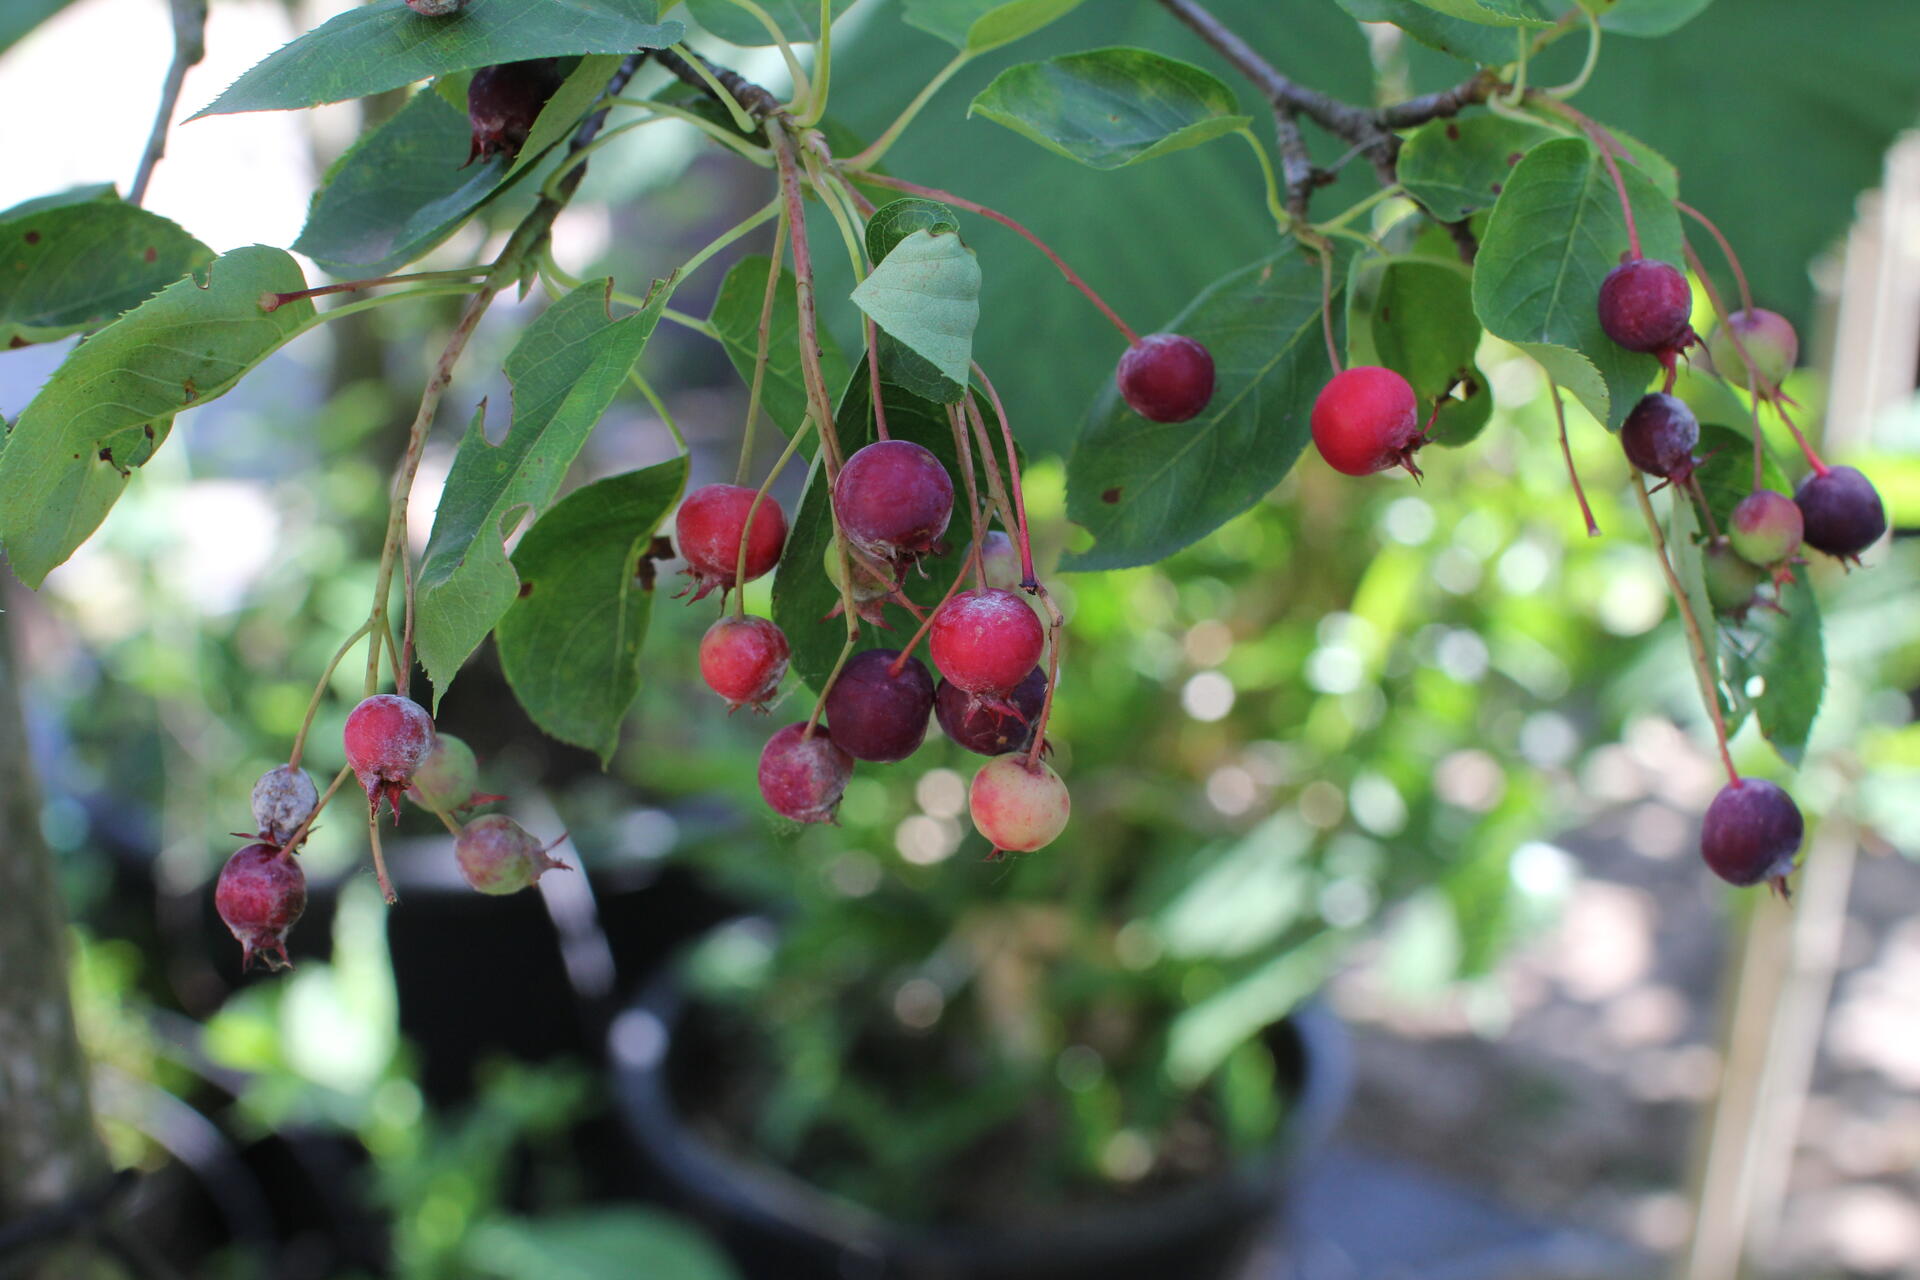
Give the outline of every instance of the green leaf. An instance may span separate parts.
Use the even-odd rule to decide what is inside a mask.
[[[1436,50],[1478,65],[1503,65],[1513,60],[1517,50],[1516,39],[1511,31],[1443,15],[1413,0],[1338,0],[1340,7],[1357,20],[1365,22],[1389,22],[1401,28],[1411,38]]]
[[[1067,464],[1068,517],[1094,534],[1097,545],[1064,564],[1070,570],[1110,569],[1153,563],[1195,542],[1259,500],[1287,474],[1310,438],[1309,411],[1332,371],[1321,327],[1321,283],[1314,258],[1292,248],[1219,279],[1164,328],[1192,337],[1208,347],[1216,365],[1216,386],[1212,400],[1199,417],[1176,425],[1150,422],[1126,407],[1109,379]]]
[[[1536,145],[1557,135],[1549,128],[1491,114],[1452,120],[1435,120],[1406,137],[1398,162],[1398,178],[1408,194],[1440,220],[1457,221],[1494,204],[1522,158]]]
[[[1538,6],[1527,0],[1417,0],[1423,7],[1455,18],[1488,26],[1538,28],[1552,25],[1550,20],[1543,16]],[[1519,53],[1516,44],[1515,57]]]
[[[904,15],[906,22],[934,35],[969,54],[980,54],[1026,37],[1075,9],[1082,0],[906,0]]]
[[[304,328],[314,315],[313,303],[304,299],[265,313],[259,306],[262,293],[299,291],[307,285],[295,261],[283,250],[255,245],[220,256],[198,277],[182,278],[76,347],[22,412],[0,454],[0,537],[16,575],[33,588],[97,528],[125,484],[125,467],[140,465],[159,443],[173,414],[222,394],[265,357]]]
[[[4,51],[23,38],[41,23],[72,3],[72,0],[11,0],[0,12],[0,53]]]
[[[623,1207],[579,1210],[533,1218],[493,1218],[475,1226],[462,1245],[462,1256],[471,1273],[499,1280],[626,1280],[636,1274],[636,1265],[648,1280],[738,1280],[738,1274],[718,1249],[683,1220],[655,1210]]]
[[[973,100],[968,113],[983,115],[1062,155],[1096,169],[1110,170],[1201,144],[1246,125],[1230,89],[1215,76],[1195,66],[1138,48],[1110,48],[1017,65],[1002,72]]]
[[[1350,940],[1343,932],[1330,929],[1286,950],[1224,988],[1179,1012],[1167,1031],[1166,1072],[1177,1085],[1189,1089],[1207,1078],[1235,1049],[1284,1016],[1325,982]]]
[[[605,767],[617,746],[619,725],[640,687],[640,660],[654,595],[652,577],[640,574],[640,561],[660,523],[684,491],[688,460],[683,456],[644,469],[604,479],[567,495],[529,529],[511,559],[519,580],[518,597],[497,624],[496,641],[503,672],[528,716],[549,736],[595,751]]]
[[[767,416],[788,436],[799,427],[807,412],[807,395],[801,366],[796,285],[792,272],[782,267],[769,326],[768,356],[760,400]],[[756,355],[759,321],[764,300],[769,260],[765,255],[749,255],[731,266],[715,297],[709,319],[739,376],[750,387]],[[823,329],[819,331],[821,368],[829,386],[842,385],[848,374],[845,358],[830,335]]]
[[[33,201],[0,218],[0,342],[0,348],[53,339],[106,323],[213,258],[213,251],[169,220],[114,199],[89,199],[55,206]]]
[[[115,186],[109,182],[77,186],[58,193],[28,199],[0,212],[0,221],[7,221],[29,214],[98,202],[118,202],[119,198]]]
[[[1596,306],[1600,284],[1628,249],[1618,194],[1596,150],[1583,139],[1567,138],[1540,143],[1516,165],[1487,224],[1474,272],[1474,309],[1488,331],[1529,348],[1562,347],[1579,353],[1597,369],[1605,383],[1604,395],[1563,378],[1596,418],[1615,431],[1659,368],[1653,357],[1626,351],[1606,337],[1599,324]],[[1632,166],[1620,169],[1631,200],[1645,256],[1676,264],[1682,260],[1679,221],[1671,202]]]
[[[770,46],[777,43],[756,17],[730,0],[687,0],[688,14],[710,33],[732,44],[749,47]],[[819,40],[820,0],[759,0],[760,7],[769,14],[788,43],[811,43]],[[850,6],[853,0],[832,0],[831,17],[836,19]]]
[[[1473,314],[1470,275],[1447,265],[1397,261],[1386,268],[1370,324],[1379,363],[1401,374],[1411,384],[1425,414],[1438,398],[1448,396],[1429,434],[1433,442],[1453,446],[1469,442],[1485,427],[1493,408],[1490,386],[1474,361],[1482,330]]]
[[[915,231],[926,231],[930,233],[956,232],[960,229],[957,217],[949,207],[938,202],[917,197],[905,197],[879,207],[867,221],[865,240],[869,261],[882,262],[902,240]]]
[[[544,105],[520,151],[513,161],[511,176],[537,162],[548,150],[571,136],[604,92],[623,59],[614,53],[582,57]]]
[[[452,17],[430,19],[414,13],[400,0],[376,0],[347,10],[282,47],[243,74],[234,84],[194,117],[255,110],[294,109],[367,96],[440,75],[500,63],[546,57],[591,54],[627,55],[636,49],[664,47],[681,39],[685,28],[678,22],[657,23],[657,0],[478,0]]]
[[[421,659],[435,687],[436,706],[464,661],[514,602],[520,581],[504,552],[504,540],[528,513],[549,504],[586,438],[622,385],[657,323],[672,289],[658,285],[646,309],[613,321],[606,313],[607,280],[585,283],[552,305],[522,333],[504,368],[513,389],[512,425],[497,447],[484,436],[484,400],[464,436],[445,485],[417,580],[417,641]]]
[[[1630,36],[1653,37],[1668,35],[1698,16],[1710,5],[1711,0],[1580,0],[1581,6],[1599,15],[1601,26],[1608,31]]]
[[[471,134],[467,115],[430,90],[421,90],[392,117],[363,136],[333,165],[315,196],[304,229],[292,247],[335,275],[349,277],[387,274],[420,257],[446,239],[506,184],[512,162],[499,154],[471,166],[467,164]]]
[[[1723,632],[1727,677],[1739,695],[1751,703],[1762,734],[1789,765],[1800,766],[1824,694],[1826,669],[1819,602],[1803,570],[1779,590],[1777,608],[1762,604],[1750,608],[1744,620]]]
[[[955,385],[949,402],[956,401],[969,378],[972,338],[979,319],[980,270],[976,256],[956,232],[935,233],[923,230],[909,233],[852,292],[852,301],[882,330],[928,362],[937,373]]]

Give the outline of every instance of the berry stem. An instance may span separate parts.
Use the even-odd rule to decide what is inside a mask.
[[[851,168],[867,170],[880,161],[903,132],[917,117],[938,90],[970,61],[974,55],[964,49],[937,72],[891,124],[870,145],[846,161]]]
[[[1749,394],[1749,406],[1752,425],[1753,491],[1757,492],[1764,488],[1764,434],[1759,412],[1760,399],[1757,393],[1754,370],[1749,362],[1747,369],[1747,387]]]
[[[1718,699],[1717,686],[1701,626],[1669,557],[1666,540],[1642,478],[1636,473],[1631,480],[1631,486],[1646,523],[1664,575],[1682,618],[1694,669],[1703,699],[1711,720],[1720,757],[1730,782],[1737,784],[1741,780],[1731,758],[1725,725]]]
[[[385,902],[390,906],[397,904],[398,898],[393,886],[386,866],[379,833],[378,810],[373,806],[370,810],[368,828],[373,862],[377,881]]]
[[[964,572],[958,572],[941,598],[927,613],[920,625],[888,669],[889,677],[897,679],[903,670],[906,662],[930,630],[939,611],[958,591],[965,576]],[[977,525],[967,556],[978,562],[980,535]]]
[[[628,380],[642,394],[668,431],[680,455],[688,455],[689,448],[683,433],[677,425],[672,413],[658,392],[636,367],[628,371]]]
[[[1279,179],[1265,147],[1247,126],[1243,126],[1233,132],[1243,137],[1256,155],[1263,177],[1265,198],[1268,210],[1275,222],[1278,232],[1283,236],[1289,234],[1295,226],[1295,219],[1281,200]]]
[[[1559,442],[1571,482],[1590,538],[1602,535],[1586,496],[1571,453],[1564,405],[1559,385],[1549,378],[1548,387],[1558,426]]]
[[[871,317],[865,317],[864,324],[868,356],[870,392],[876,437],[881,440],[890,439],[885,413],[877,346],[877,326]]]
[[[299,767],[303,754],[305,741],[333,675],[350,650],[370,632],[371,624],[364,621],[339,647],[327,664],[317,682],[301,725],[295,736],[288,763],[290,767]]]
[[[1527,95],[1530,100],[1574,123],[1595,146],[1617,192],[1627,233],[1631,258],[1636,260],[1643,257],[1635,216],[1622,174],[1615,157],[1616,144],[1606,130],[1588,116],[1553,96],[1536,91]]]
[[[1002,525],[1010,529],[1017,529],[1019,524],[1002,478],[994,453],[990,435],[975,397],[969,392],[963,401],[963,407],[981,454],[986,474],[989,494],[998,511]],[[1027,566],[1023,563],[1023,576]]]
[[[951,192],[864,170],[858,170],[853,175],[859,181],[900,191],[953,205],[1000,223],[1024,238],[1038,249],[1053,263],[1070,285],[1080,291],[1127,340],[1130,346],[1140,345],[1140,337],[1060,256],[1035,233],[1008,215]]]
[[[486,275],[491,268],[484,265],[468,268],[420,272],[347,281],[296,291],[263,294],[260,300],[261,311],[269,313],[291,302],[345,292],[351,292],[388,284],[469,280],[473,277]]]
[[[726,109],[740,132],[751,135],[756,130],[756,122],[723,82],[697,53],[683,45],[672,47],[670,52],[700,80],[709,94]],[[787,48],[785,55],[796,89],[805,84],[805,77],[792,55],[791,50]],[[781,35],[777,26],[771,23],[763,11],[758,11],[758,15],[767,25],[769,31],[776,36]]]
[[[1785,405],[1777,402],[1772,405],[1795,439],[1809,464],[1818,475],[1827,475],[1829,468],[1818,455],[1789,415]]]
[[[1754,302],[1747,278],[1740,262],[1726,237],[1714,223],[1691,205],[1675,200],[1674,207],[1701,224],[1715,241],[1726,259],[1735,277],[1744,310],[1750,314],[1754,309]],[[1705,274],[1695,261],[1695,268],[1704,280]]]
[[[1330,246],[1323,239],[1318,247],[1321,264],[1321,278],[1322,300],[1321,316],[1323,332],[1332,372],[1336,376],[1344,370],[1334,335],[1332,316],[1332,255]]]
[[[768,118],[764,124],[774,147],[780,187],[788,215],[793,250],[802,371],[808,398],[820,435],[827,481],[832,482],[844,460],[835,428],[830,399],[821,366],[813,271],[805,211],[792,140],[778,119]]]
[[[851,632],[826,680],[822,684],[821,691],[806,725],[804,737],[811,737],[824,711],[825,700],[853,651],[858,641],[858,617],[849,611],[852,620]]]
[[[313,810],[308,816],[289,836],[281,848],[294,852],[308,835],[320,814],[347,779],[352,776],[351,766],[344,766],[334,777],[327,789],[319,795]]]
[[[1720,530],[1704,491],[1697,478],[1697,474],[1690,472],[1685,479],[1684,485],[1693,500],[1697,503],[1710,537],[1716,540],[1720,535]]]
[[[757,325],[755,359],[743,437],[734,483],[744,487],[749,473],[770,349],[772,315],[777,295],[777,287],[783,273],[789,222],[787,207],[782,202],[777,218],[767,279]]]
[[[973,536],[972,547],[972,566],[976,588],[984,588],[986,584],[981,550],[984,536],[982,532],[983,521],[979,503],[978,489],[973,468],[971,445],[968,432],[957,406],[949,405],[945,407],[954,438],[957,458],[967,496],[970,527]]]
[[[737,616],[745,616],[744,603],[747,559],[752,542],[751,532],[756,514],[768,496],[771,488],[796,452],[808,432],[812,420],[809,415],[798,427],[775,462],[750,503],[742,529],[736,560],[735,589],[735,611]]]
[[[1030,593],[1037,590],[1039,585],[1035,572],[1016,447],[1008,415],[994,385],[977,360],[971,367],[984,388],[999,420],[1006,452],[1012,502],[1017,520],[1017,536],[1021,553],[1023,574],[1022,587]],[[974,404],[969,411],[978,414],[978,407]]]
[[[1043,586],[1037,586],[1035,592],[1046,607],[1050,618],[1048,647],[1049,653],[1048,680],[1042,706],[1036,721],[1032,743],[1029,749],[1026,766],[1030,772],[1035,768],[1046,743],[1046,734],[1058,679],[1058,674],[1065,619],[1055,602]]]
[[[403,585],[404,611],[401,647],[397,656],[396,691],[403,697],[408,696],[415,638],[415,582],[410,558],[403,549],[401,555]]]
[[[174,52],[163,86],[151,131],[126,198],[128,205],[141,205],[155,168],[164,154],[168,131],[183,88],[185,76],[190,68],[203,60],[205,53],[204,33],[207,14],[206,0],[173,0],[170,6]]]

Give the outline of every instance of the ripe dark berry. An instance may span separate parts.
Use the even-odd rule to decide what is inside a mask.
[[[1357,365],[1335,375],[1321,390],[1312,409],[1311,428],[1316,447],[1330,466],[1346,475],[1365,476],[1400,465],[1416,476],[1421,473],[1412,460],[1412,452],[1424,444],[1415,392],[1402,376],[1387,368]]]
[[[272,971],[290,965],[285,946],[286,933],[300,917],[306,904],[306,880],[297,859],[291,852],[271,843],[253,843],[232,854],[220,873],[215,889],[215,909],[243,949],[243,970],[250,968],[256,956]]]
[[[758,490],[730,484],[709,484],[690,494],[676,513],[676,533],[680,551],[695,588],[692,599],[697,601],[717,587],[724,593],[735,587],[742,536]],[[778,561],[787,537],[787,520],[778,503],[769,496],[754,510],[747,551],[745,581],[753,581],[771,570]]]
[[[1019,585],[1023,575],[1019,552],[1010,536],[1002,530],[990,530],[982,540],[980,555],[986,586],[1011,589]]]
[[[462,875],[473,889],[489,895],[505,895],[531,887],[545,871],[572,869],[549,856],[550,849],[560,841],[544,845],[509,816],[491,813],[464,824],[455,840],[455,853]]]
[[[923,742],[934,700],[933,679],[919,659],[907,658],[896,675],[892,669],[900,654],[896,649],[870,649],[851,656],[825,697],[825,714],[833,743],[855,759],[876,762],[895,762],[909,757]]]
[[[365,699],[349,714],[342,737],[347,761],[368,796],[370,807],[377,815],[379,800],[384,794],[396,819],[399,813],[400,801],[413,776],[432,748],[434,737],[433,721],[424,708],[402,696],[382,693]]]
[[[985,763],[973,778],[969,794],[969,810],[976,829],[993,844],[992,859],[1002,852],[1030,852],[1050,844],[1067,825],[1070,814],[1070,795],[1062,779],[1044,760],[1029,766],[1023,753],[998,756]]]
[[[1716,371],[1736,385],[1744,385],[1747,366],[1739,354],[1743,348],[1752,365],[1758,392],[1764,395],[1774,393],[1798,361],[1798,336],[1790,322],[1778,313],[1762,309],[1735,311],[1716,329],[1708,342],[1707,349]]]
[[[1045,648],[1045,630],[1024,596],[1005,589],[990,588],[958,592],[934,612],[929,633],[929,652],[934,665],[949,682],[970,693],[995,699],[1002,698],[1036,666]]]
[[[1682,482],[1691,475],[1695,465],[1692,452],[1699,439],[1699,427],[1696,417],[1683,401],[1669,394],[1656,392],[1644,396],[1629,414],[1621,429],[1620,438],[1627,457],[1643,473]]]
[[[1751,564],[1766,567],[1785,561],[1797,552],[1802,541],[1804,528],[1803,516],[1797,504],[1786,496],[1771,490],[1760,489],[1751,493],[1734,507],[1729,522],[1729,538],[1734,551]]]
[[[483,67],[473,72],[468,91],[468,111],[472,130],[469,163],[476,158],[485,159],[499,153],[515,157],[528,138],[542,108],[563,80],[556,59],[544,58]]]
[[[934,549],[949,524],[953,506],[953,485],[950,475],[932,451],[910,441],[891,439],[868,444],[850,457],[836,478],[831,498],[842,529],[852,544],[875,562],[892,565],[911,562]]]
[[[1664,262],[1637,257],[1613,269],[1603,281],[1598,298],[1598,317],[1604,333],[1622,347],[1640,353],[1675,352],[1692,341],[1689,323],[1692,302],[1690,287],[1683,272]]]
[[[940,682],[936,690],[935,711],[939,726],[954,743],[973,753],[992,756],[1024,750],[1030,745],[1046,697],[1047,682],[1044,670],[1037,666],[1008,693],[1001,705],[992,705],[947,681]]]
[[[730,711],[745,705],[764,711],[766,701],[772,697],[788,668],[790,651],[786,636],[776,624],[762,617],[727,615],[714,622],[699,644],[699,661],[702,677],[711,689],[728,701]]]
[[[1776,784],[1752,777],[1723,786],[1708,808],[1702,826],[1701,849],[1709,868],[1723,879],[1735,885],[1750,886],[1765,880],[1781,881],[1791,871],[1804,834],[1803,818],[1793,800]]]
[[[778,730],[765,745],[757,768],[760,793],[767,804],[783,816],[800,823],[830,823],[853,770],[853,758],[833,743],[826,724],[818,725],[810,737],[805,722],[797,722]]]
[[[311,777],[303,770],[290,765],[281,765],[262,774],[251,790],[251,807],[260,839],[282,847],[313,813],[318,803],[318,791]]]
[[[1881,500],[1872,483],[1855,468],[1842,466],[1809,475],[1799,486],[1794,499],[1803,516],[1805,544],[1839,558],[1856,558],[1886,532],[1887,520]]]
[[[406,798],[437,814],[452,815],[479,805],[500,800],[505,797],[478,793],[478,763],[470,747],[453,735],[436,732],[433,746],[414,773]]]
[[[1214,362],[1206,347],[1194,339],[1169,332],[1147,335],[1123,354],[1115,377],[1123,399],[1136,412],[1151,421],[1176,424],[1191,419],[1204,410],[1211,399],[1215,383]]]
[[[1755,602],[1759,587],[1768,580],[1768,572],[1738,555],[1726,535],[1709,540],[1703,547],[1703,572],[1709,600],[1716,613],[1742,618]]]

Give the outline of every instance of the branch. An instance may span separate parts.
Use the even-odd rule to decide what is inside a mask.
[[[761,120],[784,114],[783,107],[778,98],[769,91],[735,72],[695,53],[706,69],[739,103],[750,115]],[[654,50],[654,57],[658,64],[686,83],[711,95],[711,87],[686,58],[669,49]]]
[[[137,205],[141,203],[158,162],[164,154],[167,135],[188,69],[202,60],[205,52],[204,31],[207,14],[207,0],[172,0],[171,8],[174,40],[174,55],[164,83],[152,130],[127,197],[127,203]]]

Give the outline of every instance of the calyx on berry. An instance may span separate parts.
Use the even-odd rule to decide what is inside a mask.
[[[515,157],[528,138],[543,107],[563,80],[557,59],[543,58],[482,67],[473,73],[468,90],[468,114],[473,131],[468,162],[500,154]]]
[[[975,775],[969,791],[969,809],[975,827],[993,846],[990,861],[1004,852],[1031,852],[1050,844],[1067,825],[1071,808],[1069,791],[1056,772],[1042,760],[1029,765],[1024,754],[1014,753],[995,757],[985,763]]]
[[[1596,304],[1601,327],[1611,340],[1630,351],[1671,356],[1695,340],[1689,324],[1692,303],[1691,290],[1684,273],[1667,262],[1635,257],[1613,269],[1603,281]]]
[[[1136,413],[1154,422],[1175,423],[1188,421],[1203,411],[1212,398],[1215,384],[1215,363],[1206,347],[1192,338],[1172,333],[1158,333],[1145,336],[1123,353],[1115,375],[1121,396]]]
[[[455,840],[455,853],[462,875],[473,889],[489,895],[507,895],[532,886],[543,873],[552,870],[571,870],[567,865],[549,857],[550,850],[566,837],[545,845],[511,818],[500,814],[488,814],[465,823]]]
[[[303,770],[288,764],[268,770],[255,783],[251,792],[251,807],[260,839],[283,847],[312,815],[318,804],[318,791],[312,778]]]
[[[1803,818],[1793,801],[1779,786],[1761,779],[1745,778],[1722,787],[1710,805],[1703,821],[1701,844],[1703,857],[1714,874],[1735,885],[1748,886],[1768,880],[1780,887],[1792,869],[1804,835]]]
[[[1840,559],[1856,559],[1886,532],[1887,520],[1881,498],[1869,480],[1855,468],[1842,466],[1811,474],[1801,482],[1794,499],[1802,514],[1805,544]]]
[[[890,649],[869,649],[853,655],[846,663],[825,696],[825,715],[834,744],[855,759],[873,762],[895,762],[911,756],[923,742],[933,706],[934,687],[931,675],[918,659],[909,657],[893,671],[901,652]]]
[[[415,772],[430,753],[434,738],[433,722],[426,710],[409,699],[395,694],[378,694],[363,700],[348,716],[342,737],[347,761],[367,795],[371,810],[377,815],[380,799],[384,796],[397,820],[401,800]]]
[[[936,548],[951,519],[954,497],[952,478],[933,452],[911,441],[892,439],[873,442],[854,453],[840,470],[832,490],[832,503],[841,528],[851,543],[873,562],[895,566],[912,563]]]
[[[243,948],[242,969],[249,969],[257,957],[272,971],[291,965],[285,946],[287,932],[303,914],[307,895],[304,873],[292,852],[272,843],[261,842],[246,845],[231,856],[220,873],[214,893],[217,913]]]
[[[758,491],[744,486],[717,483],[704,486],[688,496],[676,514],[676,533],[679,549],[688,566],[684,572],[693,579],[693,600],[700,600],[717,587],[724,593],[735,587],[743,532],[748,540],[744,580],[753,581],[771,570],[778,562],[789,530],[784,512],[770,495],[753,508]],[[750,508],[753,512],[751,531],[746,527]]]
[[[1311,428],[1315,445],[1329,465],[1346,475],[1363,476],[1398,466],[1418,477],[1421,473],[1413,461],[1413,452],[1426,443],[1419,419],[1417,398],[1410,384],[1394,370],[1375,366],[1353,366],[1335,375],[1320,391],[1311,412]]]
[[[764,711],[789,667],[790,647],[780,627],[764,617],[722,615],[707,631],[699,644],[699,663],[702,676],[709,687],[728,702],[730,712],[746,705]]]
[[[831,823],[854,766],[853,757],[833,743],[826,724],[818,724],[809,735],[806,722],[796,722],[777,731],[763,748],[756,775],[763,800],[780,815],[799,823]]]

